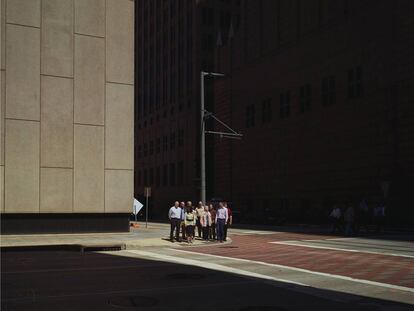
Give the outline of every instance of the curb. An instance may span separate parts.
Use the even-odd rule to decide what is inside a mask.
[[[36,251],[67,251],[80,252],[82,253],[92,251],[107,251],[126,250],[126,244],[54,244],[50,245],[33,245],[11,246],[0,246],[0,252],[15,252]]]

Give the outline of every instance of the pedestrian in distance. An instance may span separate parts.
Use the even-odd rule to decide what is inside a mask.
[[[228,207],[227,202],[224,202],[223,204],[225,209],[227,210],[228,218],[228,219],[225,224],[224,229],[223,241],[227,241],[227,235],[228,229],[232,224],[232,210]]]
[[[181,209],[178,201],[176,201],[169,211],[168,216],[169,217],[171,226],[170,227],[170,238],[171,242],[174,242],[174,229],[175,231],[175,238],[178,242],[179,240],[179,235],[181,220]]]
[[[186,235],[185,230],[186,232],[185,226],[185,222],[184,224],[186,210],[185,203],[183,201],[180,203],[181,211],[181,221],[180,225],[182,233],[182,240],[186,241]]]
[[[211,203],[209,206],[209,210],[211,217],[212,222],[211,222],[209,235],[209,239],[216,240],[216,211],[213,205]]]
[[[184,219],[185,224],[186,234],[187,239],[187,243],[193,243],[194,238],[195,218],[195,214],[194,212],[191,204],[190,203],[187,207],[185,215],[185,221]]]
[[[356,233],[360,233],[361,228],[364,228],[365,232],[369,234],[369,209],[367,201],[363,196],[360,201],[358,203],[358,207],[356,213]]]
[[[204,239],[202,240],[208,240],[209,238],[209,234],[210,226],[212,221],[208,206],[204,206],[204,212],[201,218],[201,222],[203,234],[202,238]]]
[[[376,232],[379,233],[384,231],[385,223],[385,210],[386,208],[384,202],[381,200],[380,200],[377,205],[374,209],[374,221],[376,228]]]
[[[353,204],[348,204],[348,206],[344,214],[345,228],[345,234],[346,236],[350,236],[354,234],[354,226],[355,214],[354,207],[351,205]]]
[[[228,220],[228,215],[227,210],[224,206],[223,202],[220,202],[219,205],[218,209],[216,213],[216,218],[217,234],[217,238],[220,243],[223,243],[224,237],[224,227]]]
[[[198,206],[195,210],[196,216],[196,225],[198,233],[198,237],[201,238],[202,232],[201,218],[204,212],[204,209],[203,202],[200,201],[198,204]]]
[[[339,234],[341,231],[341,221],[342,213],[340,208],[336,205],[335,204],[329,216],[332,225],[332,229],[331,231],[332,233],[336,233],[337,230]]]

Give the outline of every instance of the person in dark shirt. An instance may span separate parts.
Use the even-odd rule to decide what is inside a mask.
[[[211,216],[212,222],[210,226],[210,228],[209,239],[216,240],[216,211],[212,204],[210,204],[209,207],[209,211]]]

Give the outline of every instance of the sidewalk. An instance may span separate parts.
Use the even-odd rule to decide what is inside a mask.
[[[203,246],[215,244],[214,242],[208,242],[196,239],[193,244],[189,245],[185,242],[179,243],[171,243],[169,240],[169,232],[170,228],[169,224],[155,223],[148,223],[148,228],[145,228],[145,223],[138,221],[138,227],[130,227],[130,232],[122,233],[96,233],[74,234],[43,234],[21,235],[0,235],[0,247],[3,251],[15,249],[39,249],[41,248],[58,250],[61,249],[78,249],[82,250],[87,248],[94,249],[112,249],[116,248],[124,250],[127,249],[135,249],[143,247],[176,247]]]

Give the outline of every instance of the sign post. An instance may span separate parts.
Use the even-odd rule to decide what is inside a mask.
[[[143,204],[136,199],[134,197],[133,209],[133,213],[135,216],[135,222],[137,222],[137,215],[143,206]]]
[[[144,195],[146,198],[146,229],[148,226],[148,199],[151,195],[151,187],[144,187]]]

